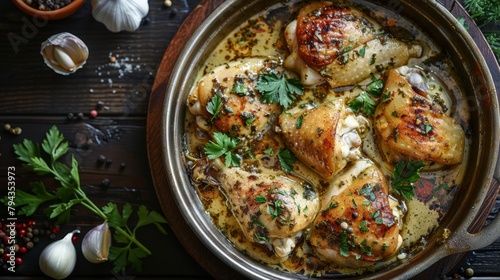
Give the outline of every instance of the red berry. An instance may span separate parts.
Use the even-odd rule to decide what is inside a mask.
[[[21,229],[19,232],[21,238],[22,237],[26,235],[26,230],[25,229]]]
[[[18,252],[22,253],[26,253],[27,252],[27,248],[23,246],[19,247],[19,248]]]
[[[98,114],[97,110],[91,110],[90,113],[90,117],[92,118],[96,118]]]
[[[58,226],[54,226],[52,229],[52,233],[56,234],[59,233],[60,229]]]
[[[22,258],[18,257],[15,258],[15,262],[17,265],[21,265],[22,263]]]

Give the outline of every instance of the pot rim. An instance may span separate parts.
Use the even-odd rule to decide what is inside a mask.
[[[235,249],[232,245],[213,224],[203,208],[195,191],[186,189],[190,186],[190,181],[185,171],[182,153],[183,145],[181,137],[183,130],[184,116],[186,112],[185,99],[181,93],[188,92],[196,74],[195,68],[200,66],[198,61],[204,61],[202,49],[208,44],[225,25],[225,21],[230,22],[235,21],[236,14],[234,6],[239,2],[246,1],[226,1],[210,15],[191,37],[178,59],[170,77],[163,106],[162,131],[162,145],[165,152],[162,156],[166,168],[168,181],[178,205],[184,218],[195,233],[206,246],[228,265],[236,271],[246,276],[253,278],[286,279],[291,276],[307,279],[306,276],[280,272],[261,264]],[[476,196],[478,202],[458,226],[465,230],[456,235],[444,246],[437,246],[431,256],[413,258],[405,264],[399,264],[391,270],[391,275],[400,275],[404,278],[409,278],[419,273],[432,264],[447,255],[473,249],[468,244],[462,245],[463,238],[471,237],[465,231],[474,219],[485,197],[494,172],[494,165],[490,164],[489,168],[484,171],[487,177],[483,179],[483,185],[480,191]],[[423,1],[430,7],[440,12],[443,19],[454,27],[461,38],[470,48],[471,54],[475,57],[482,74],[492,106],[492,124],[499,124],[498,102],[493,80],[483,57],[471,37],[467,32],[450,13],[435,0]],[[494,163],[498,157],[498,148],[500,141],[498,125],[491,125],[491,136],[487,147],[481,147],[481,150],[487,149]],[[380,272],[388,273],[382,270],[366,276],[372,279],[380,277]],[[247,6],[242,9],[236,9],[239,14],[251,9]],[[406,5],[412,5],[411,1],[403,0]],[[407,263],[411,263],[411,269]]]

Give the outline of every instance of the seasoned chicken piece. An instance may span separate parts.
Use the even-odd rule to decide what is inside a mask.
[[[354,7],[344,6],[330,2],[316,2],[305,6],[299,12],[296,20],[290,23],[285,30],[285,36],[290,52],[284,63],[285,67],[299,73],[304,86],[313,86],[326,81],[334,88],[349,85],[354,85],[377,73],[389,68],[397,67],[407,64],[410,57],[416,57],[421,55],[422,50],[420,46],[411,46],[393,38],[388,34],[383,32],[379,24]]]
[[[357,131],[359,124],[351,110],[346,108],[343,99],[330,100],[312,109],[300,108],[304,106],[299,106],[280,115],[279,119],[279,123],[288,148],[302,161],[308,166],[326,179],[331,178],[346,166],[347,162],[358,158],[360,154],[361,139]]]
[[[307,183],[288,176],[282,172],[269,169],[264,169],[257,173],[247,171],[242,168],[228,168],[219,160],[214,160],[212,166],[199,165],[203,167],[193,173],[193,179],[198,180],[204,180],[207,173],[216,180],[226,196],[232,212],[247,238],[253,242],[272,245],[276,254],[282,257],[287,256],[292,250],[299,239],[303,230],[311,224],[319,209],[319,197],[314,187]]]
[[[259,72],[265,69],[271,69],[276,67],[274,62],[265,59],[255,58],[250,58],[233,62],[217,67],[211,72],[202,77],[196,86],[191,92],[188,97],[188,108],[193,115],[203,117],[206,124],[213,123],[217,129],[232,136],[243,136],[262,131],[268,128],[269,122],[275,114],[279,114],[280,107],[276,104],[271,104],[260,102],[260,95],[255,88],[258,78]]]
[[[402,243],[402,238],[399,234],[399,227],[396,217],[389,201],[387,184],[383,174],[377,166],[368,161],[359,161],[356,167],[347,169],[345,176],[340,176],[335,180],[326,194],[321,210],[314,221],[311,231],[310,242],[324,258],[343,266],[356,267],[368,266],[395,253]],[[339,193],[331,196],[327,196],[338,191]]]
[[[458,164],[462,161],[464,152],[465,132],[457,121],[443,113],[440,106],[421,95],[416,93],[410,84],[396,70],[390,70],[386,79],[384,92],[390,94],[390,100],[380,103],[375,110],[374,121],[374,129],[377,142],[386,161],[392,163],[402,160],[411,159],[438,163],[448,165]]]

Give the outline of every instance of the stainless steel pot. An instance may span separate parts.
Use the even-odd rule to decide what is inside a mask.
[[[471,110],[472,146],[466,178],[453,204],[435,232],[429,239],[426,247],[408,261],[394,265],[369,275],[363,275],[363,279],[409,278],[417,274],[447,255],[477,249],[488,245],[500,237],[500,219],[496,219],[479,233],[474,234],[468,233],[468,228],[475,220],[479,209],[486,197],[492,178],[500,179],[500,165],[498,159],[500,136],[500,124],[498,102],[494,83],[483,57],[468,33],[446,9],[435,0],[412,1],[408,0],[393,0],[386,2],[371,1],[397,11],[404,17],[415,23],[432,35],[433,39],[446,50],[453,62],[468,95],[467,99]],[[225,2],[197,29],[179,57],[170,78],[164,103],[164,114],[162,132],[163,157],[169,183],[180,210],[188,224],[206,246],[229,266],[243,275],[253,279],[294,279],[307,277],[274,270],[252,259],[235,249],[219,230],[211,222],[191,185],[183,164],[182,139],[187,96],[196,76],[204,61],[213,49],[228,32],[246,20],[250,16],[280,1],[274,0],[258,0],[254,1],[236,0]],[[449,230],[452,234],[447,238],[443,238],[443,233]],[[337,279],[340,275],[331,275]]]

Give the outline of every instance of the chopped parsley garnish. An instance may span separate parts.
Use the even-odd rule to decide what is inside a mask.
[[[268,72],[270,73],[260,74],[255,88],[262,94],[260,100],[267,103],[278,103],[285,108],[287,108],[292,104],[295,99],[294,94],[303,95],[303,86],[299,80],[295,79],[287,79],[283,73],[279,76],[274,72]]]
[[[214,95],[206,106],[206,110],[212,115],[212,117],[210,121],[213,123],[214,121],[218,116],[219,115],[222,108],[223,102],[222,104],[222,99],[218,93],[214,94]]]
[[[213,160],[223,156],[225,156],[225,163],[226,167],[239,166],[241,160],[239,156],[233,152],[240,140],[237,138],[232,138],[223,133],[215,132],[213,135],[214,142],[211,140],[205,145],[204,150],[208,158]]]
[[[255,197],[255,201],[258,203],[265,203],[267,202],[266,198],[262,195],[258,195],[260,196]]]
[[[290,151],[286,149],[280,149],[278,153],[278,157],[282,170],[289,172],[293,171],[293,165],[297,160],[297,159],[294,154]]]
[[[408,200],[412,200],[413,196],[415,195],[414,191],[415,187],[414,183],[420,179],[420,172],[425,165],[424,163],[417,161],[413,161],[402,161],[397,163],[393,171],[392,186],[396,193],[402,196]]]
[[[363,45],[361,49],[359,50],[358,54],[362,57],[364,58],[365,57],[366,49],[366,45]]]
[[[282,205],[283,201],[279,199],[275,200],[273,205],[267,205],[267,210],[268,214],[270,214],[272,218],[273,219],[277,218],[281,213],[281,209],[280,209]]]
[[[245,86],[245,84],[239,81],[235,81],[234,85],[233,83],[233,89],[232,87],[231,93],[233,93],[242,96],[248,95],[248,90]]]
[[[350,256],[349,255],[349,252],[347,238],[347,233],[346,231],[342,231],[341,234],[340,252],[340,255],[346,257]]]
[[[300,129],[302,126],[304,116],[302,115],[301,115],[297,118],[296,125],[296,129]]]
[[[375,102],[365,91],[361,92],[359,96],[352,100],[348,101],[348,105],[352,110],[353,111],[357,113],[361,111],[362,111],[367,115],[369,116],[373,116],[375,111]]]
[[[338,204],[337,202],[331,202],[327,208],[326,207],[325,211],[329,211],[330,209],[335,208],[339,205]]]
[[[376,80],[367,85],[366,90],[370,95],[376,98],[378,98],[381,96],[384,86],[384,84],[382,80]]]
[[[359,226],[360,231],[363,232],[368,232],[369,230],[367,226],[368,226],[368,224],[366,220],[365,220],[361,221],[361,222]]]

